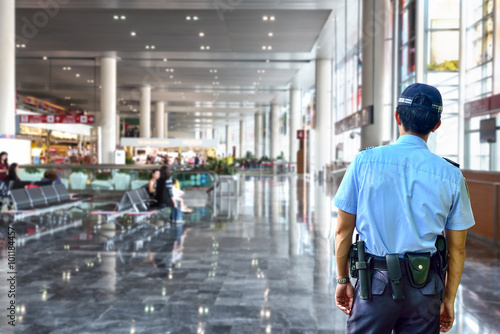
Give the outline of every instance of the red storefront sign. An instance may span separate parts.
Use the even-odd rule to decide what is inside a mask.
[[[25,124],[43,123],[52,124],[57,124],[61,123],[68,124],[94,124],[94,115],[19,115],[20,123]]]
[[[465,119],[493,114],[500,112],[500,94],[496,95],[469,102],[464,104],[464,115]]]
[[[302,140],[306,139],[306,138],[308,135],[308,131],[304,130],[297,130],[297,139]]]
[[[356,128],[365,126],[373,123],[373,106],[367,106],[353,114],[335,123],[335,134],[340,134],[346,131]]]

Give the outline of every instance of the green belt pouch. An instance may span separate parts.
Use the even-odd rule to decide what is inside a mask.
[[[407,262],[406,260],[408,274],[410,283],[413,287],[418,288],[424,287],[427,283],[429,275],[431,259],[430,253],[406,253]]]

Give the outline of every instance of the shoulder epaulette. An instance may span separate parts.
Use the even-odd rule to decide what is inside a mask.
[[[379,146],[373,146],[366,148],[360,151],[364,151],[372,149],[377,147]]]
[[[460,164],[457,163],[447,158],[443,157],[443,159],[447,161],[449,163],[458,168],[460,168]]]

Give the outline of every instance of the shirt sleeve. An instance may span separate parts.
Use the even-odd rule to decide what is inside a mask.
[[[359,190],[357,178],[358,176],[357,169],[359,153],[351,163],[347,169],[340,186],[334,199],[334,203],[337,208],[348,213],[356,215],[357,211],[358,198]]]
[[[465,230],[475,225],[475,223],[471,206],[469,194],[465,178],[462,179],[459,186],[458,193],[454,200],[446,223],[445,228],[451,230]]]

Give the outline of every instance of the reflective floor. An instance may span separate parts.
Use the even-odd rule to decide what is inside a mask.
[[[94,216],[84,218],[80,212],[69,212],[57,222],[42,223],[41,236],[18,245],[16,257],[17,285],[15,293],[18,316],[15,327],[9,326],[6,309],[9,305],[8,284],[0,284],[1,333],[290,333],[343,333],[347,317],[334,306],[335,259],[333,255],[333,233],[336,221],[336,212],[331,203],[336,188],[322,186],[296,177],[247,177],[241,184],[237,198],[219,195],[215,199],[185,194],[188,203],[196,212],[185,216],[185,223],[172,226],[162,216],[139,225],[125,219],[122,225],[134,227],[126,232],[112,224],[104,224],[95,229],[101,218]],[[469,239],[466,266],[456,305],[457,319],[452,333],[500,333],[500,267],[497,252]],[[5,282],[9,271],[6,242],[1,240],[0,279]],[[47,224],[58,225],[54,233],[48,229]],[[1,236],[7,235],[4,222]],[[27,229],[20,225],[19,234]],[[18,244],[23,242],[18,234]]]

